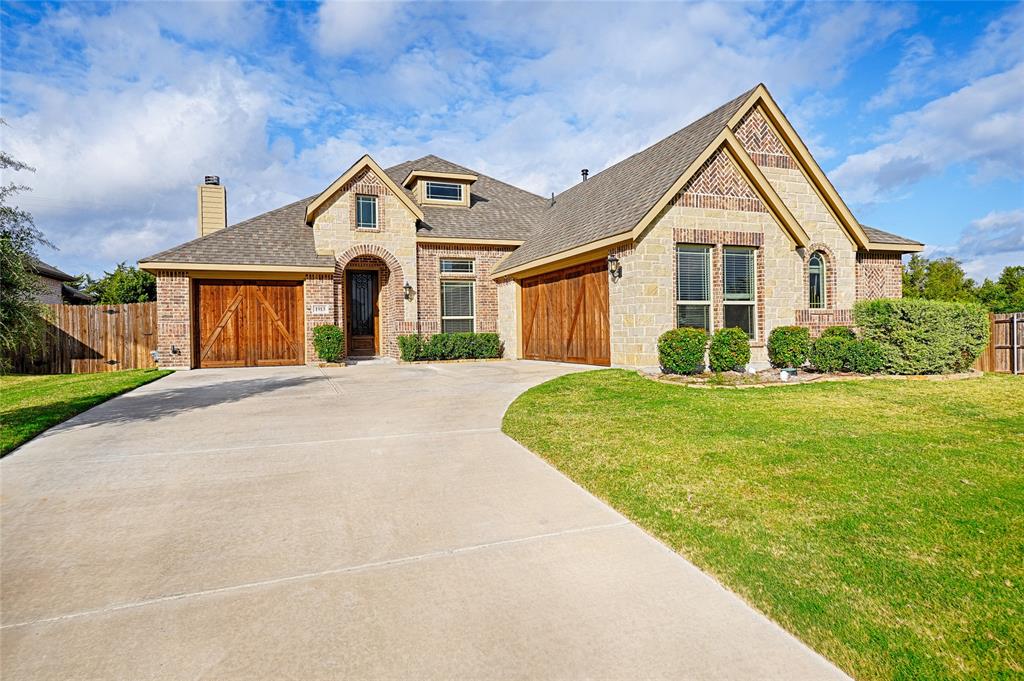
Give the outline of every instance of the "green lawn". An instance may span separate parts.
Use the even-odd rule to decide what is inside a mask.
[[[696,389],[653,382],[628,371],[606,370],[565,376],[528,391],[511,406],[504,420],[504,430],[718,579],[858,679],[1024,678],[1024,379],[1005,376],[950,382],[868,381],[743,390]]]
[[[0,376],[0,457],[45,430],[99,403],[157,379],[171,372],[152,369],[90,374],[39,375],[16,375]]]

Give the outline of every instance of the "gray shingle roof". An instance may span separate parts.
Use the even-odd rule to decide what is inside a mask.
[[[305,224],[305,207],[314,197],[308,197],[159,253],[140,259],[140,263],[149,262],[167,262],[248,265],[266,265],[331,267],[335,264],[333,256],[316,254],[312,229]]]
[[[510,240],[524,240],[543,218],[548,208],[548,201],[542,197],[432,155],[409,161],[384,170],[399,187],[412,170],[473,174],[479,178],[471,187],[469,207],[421,205],[425,217],[418,226],[417,235],[432,237],[495,239]],[[413,194],[403,187],[411,199]]]
[[[42,261],[37,258],[31,258],[30,266],[35,273],[41,276],[65,282],[74,280],[76,278],[59,269]]]
[[[556,196],[554,205],[542,225],[525,244],[510,255],[498,268],[498,272],[604,238],[630,231],[650,209],[671,187],[708,145],[723,129],[728,121],[752,93],[752,89],[657,143],[615,164]]]
[[[888,232],[861,224],[861,227],[871,242],[880,243],[910,245],[924,245],[920,242],[916,241]]]

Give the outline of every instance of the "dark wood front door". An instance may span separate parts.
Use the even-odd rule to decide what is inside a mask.
[[[349,270],[346,276],[347,304],[347,322],[348,354],[355,356],[371,356],[379,353],[379,343],[378,272],[369,270]]]
[[[303,301],[302,281],[199,280],[194,283],[195,364],[199,368],[286,365],[302,364],[304,360]]]
[[[522,280],[522,337],[524,357],[528,359],[549,360],[609,366],[610,362],[608,275],[607,266],[604,259]]]

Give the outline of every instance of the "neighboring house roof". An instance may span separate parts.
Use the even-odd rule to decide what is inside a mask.
[[[914,240],[872,227],[861,224],[861,227],[872,242],[890,244],[911,245],[920,246],[924,244]]]
[[[63,282],[74,281],[75,277],[64,272],[63,271],[36,258],[32,258],[30,265],[34,272],[39,275],[45,277],[58,280]]]
[[[384,170],[399,186],[413,170],[454,174],[476,175],[477,180],[472,184],[469,207],[422,205],[424,217],[418,226],[417,235],[432,238],[467,238],[523,241],[542,222],[549,206],[549,200],[514,186],[432,155],[428,155],[419,159],[403,163]],[[412,198],[411,191],[403,187],[404,191]]]
[[[329,255],[317,255],[312,230],[305,223],[306,206],[315,197],[308,197],[167,250],[141,259],[142,263],[166,262],[170,263],[278,266],[333,268],[334,258]]]
[[[66,284],[62,284],[62,299],[67,302],[87,304],[95,301],[95,296],[79,290]]]
[[[498,272],[585,244],[630,231],[718,135],[732,116],[750,96],[752,89],[657,143],[615,164],[556,196],[553,206],[542,227],[522,246],[501,263]]]

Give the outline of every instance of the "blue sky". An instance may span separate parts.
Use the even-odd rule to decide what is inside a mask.
[[[996,275],[1003,265],[1024,263],[1024,5],[996,3],[859,4],[549,3],[407,3],[249,4],[222,2],[107,4],[1,4],[3,148],[37,169],[10,177],[35,189],[20,201],[60,250],[43,252],[44,259],[72,273],[103,271],[195,236],[195,186],[205,174],[219,174],[227,188],[231,223],[319,191],[366,151],[385,166],[431,152],[544,195],[574,183],[582,166],[595,172],[659,139],[759,82],[765,82],[861,222],[925,241],[932,255],[956,255],[976,279]]]

